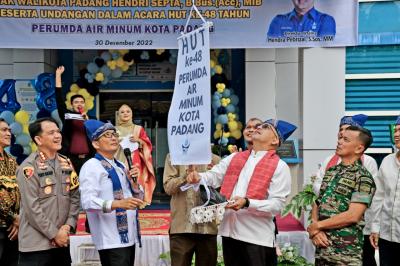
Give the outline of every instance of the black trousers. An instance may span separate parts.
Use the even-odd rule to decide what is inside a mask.
[[[123,248],[119,248],[109,249],[99,250],[100,259],[102,266],[130,266],[134,265],[135,255],[135,245],[132,246]]]
[[[374,255],[375,255],[375,250],[373,246],[371,244],[369,239],[369,235],[364,235],[363,254],[363,266],[376,266],[376,263]]]
[[[170,242],[171,266],[191,266],[193,254],[196,254],[195,266],[215,266],[217,262],[217,239],[216,235],[197,234],[191,233],[173,234],[169,235]]]
[[[395,266],[399,265],[399,261],[398,256],[400,253],[400,243],[395,242],[391,242],[380,238],[378,242],[379,246],[379,250],[380,266]]]
[[[222,237],[223,250],[223,254],[224,260],[226,266],[244,266],[242,265],[251,266],[270,266],[274,265],[274,259],[276,255],[276,249],[271,247],[267,247],[249,243],[237,240],[227,237]]]
[[[0,228],[0,265],[15,266],[17,266],[18,262],[18,241],[16,240],[13,241],[9,240],[8,235],[10,233],[5,230],[8,228]]]
[[[71,259],[70,254],[69,247],[63,247],[61,248],[56,248],[48,250],[41,251],[27,252],[20,252],[19,257],[18,266],[71,266]]]

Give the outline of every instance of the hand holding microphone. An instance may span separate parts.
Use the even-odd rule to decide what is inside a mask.
[[[88,117],[86,113],[84,113],[84,109],[80,106],[78,106],[78,110],[79,112],[85,120],[88,120]]]
[[[132,163],[131,152],[129,148],[126,148],[122,151],[124,151],[124,154],[127,160],[129,171],[130,177],[132,177],[134,183],[137,183],[137,178],[139,175],[139,168],[135,165],[134,167]]]

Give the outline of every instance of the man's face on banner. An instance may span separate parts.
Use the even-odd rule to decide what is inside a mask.
[[[307,11],[313,7],[314,5],[314,0],[292,0],[292,1],[294,5],[296,10],[299,11]]]

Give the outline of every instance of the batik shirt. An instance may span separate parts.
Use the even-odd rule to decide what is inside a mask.
[[[369,206],[375,191],[375,184],[371,175],[361,163],[362,162],[358,161],[352,165],[347,166],[342,164],[337,165],[331,168],[326,172],[321,185],[320,195],[317,200],[319,220],[324,220],[344,212],[348,210],[351,203],[363,203]],[[362,221],[339,229],[333,229],[325,231],[330,243],[329,248],[317,248],[316,257],[316,265],[362,265],[363,230],[364,222]]]
[[[3,157],[0,153],[0,227],[6,227],[10,226],[15,218],[19,214],[20,198],[19,191],[16,178],[16,167],[17,165],[16,160],[8,156],[4,151]]]

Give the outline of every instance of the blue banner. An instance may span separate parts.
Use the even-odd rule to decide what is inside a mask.
[[[280,47],[324,47],[357,45],[357,23],[358,1],[354,0],[160,0],[0,0],[0,48],[80,49],[155,49],[160,48],[177,49],[176,39],[180,36],[190,12],[192,4],[196,5],[204,18],[213,23],[214,27],[210,28],[210,48],[257,48]],[[194,12],[188,31],[196,30],[203,23]]]

